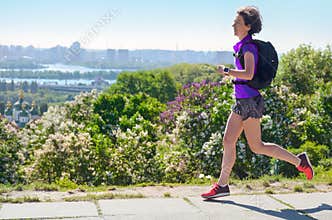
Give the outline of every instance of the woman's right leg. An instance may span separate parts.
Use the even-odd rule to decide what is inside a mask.
[[[224,149],[223,154],[221,171],[218,183],[218,185],[224,185],[228,184],[229,177],[236,159],[236,143],[238,139],[242,132],[243,128],[242,120],[241,116],[233,112],[232,112],[229,117],[227,123],[223,140],[223,145]]]

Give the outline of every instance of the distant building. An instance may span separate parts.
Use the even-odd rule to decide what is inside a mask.
[[[118,52],[118,57],[117,55],[118,61],[119,63],[124,64],[125,64],[129,62],[129,50],[127,49],[119,49]]]
[[[10,121],[13,121],[14,119],[13,115],[13,111],[12,106],[10,101],[8,101],[6,107],[4,114],[5,118],[6,118]]]
[[[215,53],[215,57],[212,61],[213,64],[232,64],[234,63],[234,59],[233,54],[232,52],[224,51],[218,51]]]
[[[104,88],[103,87],[109,86],[109,85],[108,81],[104,80],[101,76],[97,76],[93,82],[91,84],[92,86]]]
[[[116,50],[114,49],[107,49],[106,53],[106,57],[107,61],[114,62],[116,61]]]
[[[65,53],[64,57],[66,61],[71,62],[80,61],[80,60],[82,56],[83,49],[81,47],[80,43],[76,41],[77,42],[72,43],[72,44],[68,50]]]
[[[22,89],[19,94],[19,98],[17,102],[12,106],[11,102],[9,100],[7,103],[6,108],[4,113],[4,117],[8,119],[11,122],[15,123],[18,127],[22,128],[23,127],[29,122],[38,118],[40,118],[40,115],[37,107],[34,101],[32,103],[30,108],[30,104],[28,102],[24,101],[24,95]]]

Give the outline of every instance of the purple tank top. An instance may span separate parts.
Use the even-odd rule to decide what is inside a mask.
[[[254,70],[254,74],[256,74],[257,65],[258,61],[258,52],[257,47],[255,44],[251,44],[251,43],[243,45],[244,43],[248,41],[252,40],[252,36],[248,34],[248,35],[236,44],[233,47],[235,53],[239,52],[242,45],[243,44],[242,53],[244,54],[247,52],[251,52],[254,56],[255,65]],[[245,84],[234,84],[234,94],[235,98],[249,98],[254,97],[260,95],[260,92],[256,89],[249,86]],[[238,70],[242,70],[245,68],[241,66],[240,59],[239,60],[236,56],[235,59],[235,65]],[[248,81],[242,79],[236,78],[235,81]]]

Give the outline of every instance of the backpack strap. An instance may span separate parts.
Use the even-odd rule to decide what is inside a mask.
[[[234,84],[238,85],[239,84],[243,85],[248,84],[248,81],[237,81],[233,79],[232,82]]]

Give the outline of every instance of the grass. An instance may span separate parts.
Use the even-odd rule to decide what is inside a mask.
[[[55,183],[50,184],[38,182],[34,182],[36,183],[32,183],[30,186],[33,190],[38,191],[58,191],[60,190],[60,186],[55,184]]]
[[[85,196],[74,196],[63,199],[66,201],[72,202],[73,201],[90,201],[94,200],[111,199],[126,199],[141,198],[145,198],[145,196],[144,195],[140,193],[132,194],[118,194],[108,193],[105,193],[101,194],[89,194]]]
[[[71,195],[73,196],[65,198],[66,201],[78,201],[108,199],[118,199],[141,198],[146,197],[142,194],[138,193],[137,194],[113,193],[113,191],[123,190],[126,191],[132,189],[139,191],[138,187],[152,187],[156,186],[169,187],[171,188],[181,186],[207,186],[218,180],[212,177],[211,179],[203,178],[192,179],[185,183],[153,183],[149,182],[126,186],[120,185],[102,185],[98,186],[78,185],[68,180],[60,181],[51,184],[39,182],[35,182],[24,185],[25,184],[8,185],[0,184],[0,202],[11,202],[15,203],[26,202],[38,202],[40,198],[25,196],[27,197],[17,198],[9,197],[8,193],[15,191],[51,191],[66,192],[70,194],[75,194],[78,192],[85,192],[83,196]],[[240,180],[232,177],[229,184],[233,187],[241,191],[239,194],[243,193],[266,194],[288,193],[297,192],[323,192],[331,188],[332,184],[332,170],[324,172],[316,172],[315,178],[311,181],[307,181],[302,174],[295,178],[287,178],[280,176],[271,176],[267,175],[263,176],[258,179],[248,179]],[[170,192],[165,192],[163,195],[164,198],[169,198],[175,196],[170,194]]]
[[[1,184],[0,187],[0,195],[6,193],[7,193],[11,191],[12,191],[12,189],[13,187],[9,185],[5,185]]]
[[[135,185],[138,187],[145,187],[152,186],[156,186],[156,183],[148,182],[150,183],[142,183]]]
[[[186,197],[183,197],[183,200],[188,203],[188,204],[192,206],[197,207],[191,200]]]
[[[15,198],[1,197],[0,198],[0,202],[3,203],[17,203],[34,202],[41,202],[39,198],[37,197],[24,196],[24,197]]]
[[[201,186],[210,185],[218,179],[213,179],[208,181],[200,182],[200,184],[195,184],[195,181],[190,182],[186,183],[140,183],[140,184],[124,186],[120,185],[103,185],[97,186],[79,185],[75,185],[67,186],[64,184],[59,185],[55,183],[50,184],[46,183],[36,182],[30,184],[24,185],[20,184],[14,185],[8,185],[0,184],[0,195],[6,193],[13,191],[23,191],[27,190],[34,191],[54,191],[65,192],[69,190],[78,190],[82,192],[94,192],[113,191],[117,189],[126,188],[146,187],[155,186],[173,187],[180,186],[203,185]],[[266,188],[274,186],[275,183],[280,183],[280,187],[285,189],[289,189],[294,183],[299,184],[303,184],[303,189],[315,189],[315,184],[321,184],[332,185],[332,180],[329,179],[332,177],[325,175],[323,179],[322,176],[316,176],[311,182],[307,182],[304,177],[291,178],[287,178],[279,176],[269,176],[265,175],[258,179],[243,179],[245,180],[234,179],[234,178],[230,180],[230,185],[232,185],[241,188],[245,188],[248,190],[254,190],[258,186]]]
[[[162,195],[166,198],[170,198],[171,196],[172,195],[168,192],[166,192]]]
[[[245,186],[246,189],[251,190],[252,190],[252,189],[251,185],[247,184]]]
[[[265,192],[267,194],[275,194],[275,192],[271,189],[266,189]]]
[[[269,187],[270,185],[270,183],[264,180],[262,184],[264,187]]]
[[[304,190],[302,186],[298,185],[296,185],[296,187],[295,185],[293,189],[294,191],[295,192],[303,192]]]
[[[314,184],[306,182],[303,183],[303,188],[314,189],[315,188]]]

